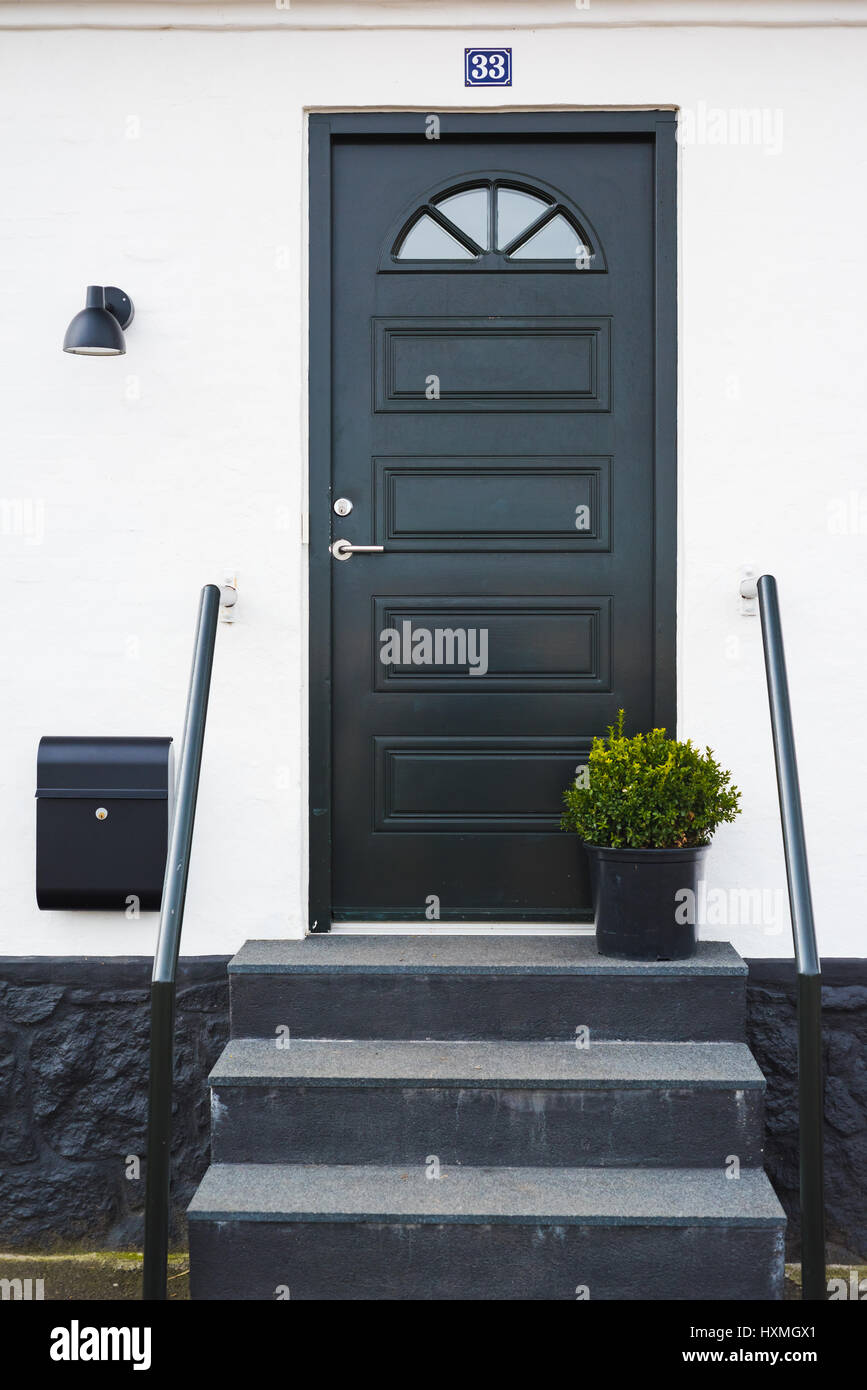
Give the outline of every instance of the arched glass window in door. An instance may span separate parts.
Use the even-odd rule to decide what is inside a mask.
[[[405,219],[390,249],[391,262],[450,262],[472,268],[505,268],[516,262],[525,270],[532,263],[558,262],[581,268],[605,269],[604,257],[587,220],[552,191],[497,179],[489,179],[435,193]]]

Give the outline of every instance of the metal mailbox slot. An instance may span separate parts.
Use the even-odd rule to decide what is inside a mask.
[[[144,911],[160,909],[174,786],[172,738],[44,737],[40,740],[37,765],[37,826],[36,879],[38,907],[42,909],[122,909],[134,904]]]

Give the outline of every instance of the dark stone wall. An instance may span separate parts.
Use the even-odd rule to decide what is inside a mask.
[[[825,1079],[825,1151],[826,1231],[829,1262],[861,1262],[867,1259],[867,960],[833,958],[822,961],[823,1049]],[[796,982],[794,962],[790,960],[750,960],[748,991],[748,1042],[767,1080],[765,1167],[789,1218],[788,1241],[789,1258],[800,1259],[798,1175],[798,1122]]]
[[[59,1247],[140,1249],[144,1187],[150,960],[111,958],[0,958],[0,1250]],[[831,960],[823,962],[827,1216],[830,1259],[867,1259],[867,960]],[[228,1037],[227,956],[183,959],[179,967],[173,1157],[174,1244],[185,1241],[183,1213],[209,1160],[209,1096],[205,1078]],[[748,1039],[767,1080],[766,1167],[789,1217],[789,1256],[798,1257],[797,1049],[794,966],[791,960],[750,961]],[[129,1155],[141,1159],[141,1177],[127,1178]]]
[[[0,1250],[75,1246],[141,1249],[144,1200],[151,960],[143,958],[52,958],[0,958]],[[178,976],[172,1182],[174,1244],[185,1243],[183,1213],[208,1162],[210,1113],[206,1077],[228,1037],[227,956],[181,960]],[[129,1155],[140,1158],[140,1178],[129,1178]]]

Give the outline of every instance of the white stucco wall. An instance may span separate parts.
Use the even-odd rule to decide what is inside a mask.
[[[2,408],[2,757],[0,761],[0,953],[141,954],[153,950],[155,915],[38,913],[33,892],[35,751],[41,733],[172,733],[179,739],[198,588],[233,571],[240,577],[238,621],[220,628],[183,949],[185,954],[230,952],[249,936],[301,935],[305,922],[305,557],[299,529],[305,490],[305,108],[410,108],[428,112],[502,104],[526,108],[679,105],[696,136],[681,148],[680,216],[681,526],[679,639],[680,732],[713,744],[745,794],[742,820],[720,832],[710,861],[710,888],[783,890],[784,880],[758,621],[738,615],[737,587],[743,563],[778,574],[784,613],[821,948],[826,955],[863,955],[867,857],[861,838],[865,775],[867,528],[863,103],[867,12],[862,5],[593,5],[586,12],[565,1],[522,6],[350,5],[3,5],[0,18],[0,336]],[[62,354],[61,337],[89,282],[122,285],[137,303],[125,358],[99,361]],[[462,48],[473,42],[512,45],[515,83],[507,94],[464,89]],[[789,953],[788,919],[712,929],[748,955]],[[715,143],[751,108],[767,113],[759,144]],[[747,14],[765,24],[673,23]]]

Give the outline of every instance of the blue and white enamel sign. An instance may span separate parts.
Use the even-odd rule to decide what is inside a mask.
[[[465,53],[465,86],[483,85],[504,86],[512,86],[512,48],[491,49],[479,48],[466,48]]]

